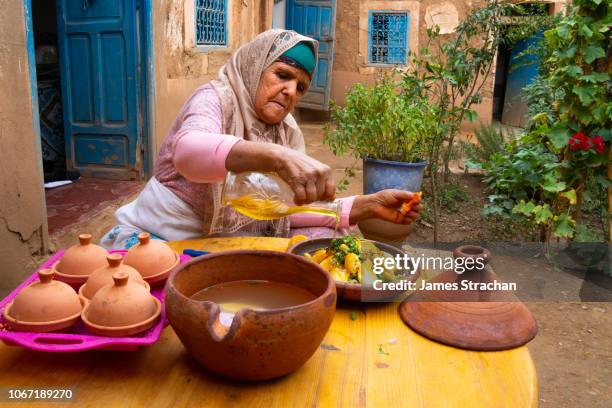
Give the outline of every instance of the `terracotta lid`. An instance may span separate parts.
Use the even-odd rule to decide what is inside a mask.
[[[113,277],[114,273],[121,271],[128,273],[130,281],[137,283],[143,286],[148,290],[150,290],[149,283],[145,282],[139,272],[135,269],[122,263],[123,258],[121,254],[114,253],[107,256],[108,265],[105,266],[94,271],[89,277],[85,285],[82,285],[79,291],[79,295],[87,301],[91,300],[97,291],[104,286],[113,284]]]
[[[152,240],[149,233],[142,233],[138,235],[139,243],[130,249],[127,253],[124,259],[124,263],[136,269],[143,276],[144,280],[151,284],[165,279],[173,268],[179,264],[179,257],[168,245],[161,241],[157,240]]]
[[[113,274],[113,284],[102,287],[97,292],[83,310],[82,319],[89,331],[104,336],[126,336],[141,332],[151,327],[159,316],[161,312],[161,303],[143,286],[129,281],[129,274],[123,270]]]
[[[71,326],[78,320],[82,307],[80,300],[74,289],[65,283],[53,280],[54,272],[50,269],[39,270],[39,280],[24,288],[4,310],[4,316],[12,330],[43,332],[59,330]]]
[[[532,314],[522,302],[511,292],[494,290],[484,291],[476,290],[417,290],[400,305],[399,312],[403,321],[414,330],[429,339],[460,348],[485,351],[502,350],[518,347],[525,344],[535,337],[537,330],[537,324]],[[484,248],[473,246],[463,246],[456,249],[453,254],[457,258],[481,258],[483,268],[474,267],[461,274],[451,271],[444,272],[431,279],[429,283],[455,284],[462,288],[461,281],[479,282],[484,283],[500,281],[490,266],[485,265],[491,260],[491,253]]]
[[[56,274],[56,279],[69,283],[76,283],[74,284],[84,283],[92,272],[97,269],[107,265],[106,256],[108,255],[108,251],[100,246],[91,243],[92,236],[89,234],[83,234],[79,235],[79,243],[69,248],[58,262],[52,266]]]

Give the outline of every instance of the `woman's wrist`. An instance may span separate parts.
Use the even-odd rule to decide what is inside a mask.
[[[276,171],[281,164],[282,156],[280,150],[283,147],[272,143],[257,142],[241,140],[233,146],[226,159],[225,166],[227,170],[237,173],[249,171],[271,172]]]
[[[351,209],[349,216],[349,221],[350,225],[354,225],[361,221],[372,217],[372,214],[370,210],[371,200],[369,195],[357,195],[354,200]]]

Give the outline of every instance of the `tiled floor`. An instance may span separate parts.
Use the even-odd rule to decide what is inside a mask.
[[[91,219],[111,203],[122,199],[140,190],[144,185],[144,181],[120,181],[89,178],[81,178],[74,183],[45,191],[48,219],[49,234],[53,235],[69,226]]]

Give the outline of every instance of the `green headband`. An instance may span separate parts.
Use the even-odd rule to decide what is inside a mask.
[[[288,50],[283,53],[279,59],[282,62],[289,62],[284,59],[287,58],[295,62],[298,67],[304,69],[311,77],[314,71],[316,62],[314,53],[311,47],[304,42],[300,42]]]

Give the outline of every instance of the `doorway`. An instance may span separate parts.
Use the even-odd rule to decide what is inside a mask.
[[[91,229],[103,228],[104,214],[104,209],[117,207],[139,191],[152,168],[152,152],[153,130],[147,120],[154,108],[154,76],[152,26],[152,0],[24,0],[26,12],[26,31],[31,33],[32,45],[28,60],[32,81],[33,106],[38,106],[40,138],[45,182],[76,179],[82,177],[75,183],[45,190],[49,238],[54,242],[64,236],[74,239],[73,228],[82,228],[85,221],[90,222],[85,228],[95,236],[99,232]]]
[[[120,180],[141,180],[145,178],[149,160],[147,153],[148,72],[141,62],[149,59],[149,48],[146,40],[152,36],[146,30],[152,26],[145,19],[151,13],[142,13],[141,2],[150,6],[150,1],[138,0],[32,0],[32,29],[35,45],[35,60],[29,64],[36,64],[37,95],[39,100],[40,130],[45,182],[78,177],[78,174],[89,177]]]
[[[62,180],[78,178],[78,173],[73,172],[67,175],[65,149],[63,112],[62,108],[60,67],[58,57],[58,51],[56,15],[55,1],[32,0],[33,35],[34,39],[37,89],[39,112],[40,132],[44,177],[45,183]]]
[[[286,28],[315,39],[319,41],[318,53],[315,70],[312,79],[311,86],[297,106],[322,111],[328,111],[330,104],[330,96],[334,49],[335,36],[336,0],[287,0],[287,2],[277,3],[275,10],[281,12],[283,6],[285,10],[285,19],[284,23]]]
[[[505,97],[506,86],[508,74],[511,49],[504,44],[501,44],[497,51],[495,70],[495,72],[492,115],[494,121],[500,122],[502,119]]]

